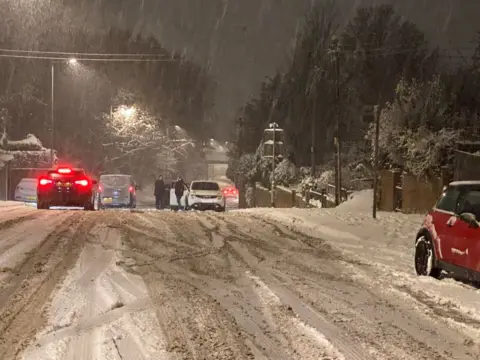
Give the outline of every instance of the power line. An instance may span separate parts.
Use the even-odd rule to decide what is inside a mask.
[[[140,60],[145,61],[176,61],[179,59],[167,58],[165,54],[155,53],[140,53],[136,54],[128,53],[99,53],[77,52],[44,51],[36,50],[30,50],[8,49],[0,48],[0,53],[8,53],[6,54],[0,54],[1,57],[24,58],[56,60],[68,60],[68,57],[80,57],[79,60],[98,61],[103,61],[107,60],[114,61],[136,61]],[[425,48],[417,47],[407,48],[403,45],[388,47],[367,48],[354,46],[347,46],[343,45],[341,48],[348,51],[358,51],[366,53],[373,53],[376,55],[393,55],[418,51],[425,50]],[[474,51],[476,47],[468,48],[438,49],[441,51]],[[110,57],[119,57],[122,59],[106,59]],[[135,58],[143,58],[138,60]]]
[[[77,52],[67,52],[51,51],[29,50],[10,49],[6,49],[0,48],[0,52],[12,53],[35,54],[63,55],[74,56],[101,56],[112,57],[116,56],[117,57],[123,56],[146,57],[158,57],[160,56],[165,57],[165,54],[155,53],[154,54],[150,53],[139,53],[135,54],[129,53],[99,53]]]
[[[100,62],[172,62],[179,61],[178,59],[164,58],[163,59],[155,58],[148,59],[142,58],[84,58],[82,57],[77,59],[78,61],[83,62],[91,61]],[[0,57],[7,58],[27,59],[48,60],[68,61],[72,58],[66,57],[42,56],[26,55],[2,54],[0,54]]]

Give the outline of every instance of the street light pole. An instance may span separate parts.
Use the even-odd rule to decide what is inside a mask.
[[[272,160],[272,170],[271,191],[271,207],[274,208],[275,206],[275,170],[276,166],[275,165],[276,153],[275,149],[276,141],[276,131],[277,125],[278,124],[274,123],[272,124],[273,130],[273,139]]]
[[[51,162],[52,168],[54,165],[54,153],[55,143],[54,114],[54,89],[55,71],[54,62],[52,62],[51,65],[51,110],[50,108],[51,114],[51,145]]]
[[[50,153],[52,168],[55,163],[54,159],[55,145],[55,120],[54,115],[55,93],[55,63],[53,60],[51,63],[51,95],[50,114],[51,136],[51,149]],[[73,58],[68,59],[68,63],[73,66],[77,64],[77,59]]]

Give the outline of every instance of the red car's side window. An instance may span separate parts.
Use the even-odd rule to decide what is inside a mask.
[[[479,222],[480,220],[480,189],[471,189],[466,192],[461,198],[459,202],[459,209],[458,214],[466,213],[470,213],[474,215]]]

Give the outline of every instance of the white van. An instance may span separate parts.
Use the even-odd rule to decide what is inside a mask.
[[[31,178],[23,178],[16,187],[14,196],[14,200],[17,201],[36,203],[37,199],[37,179]]]

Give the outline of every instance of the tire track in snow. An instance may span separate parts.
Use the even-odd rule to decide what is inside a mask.
[[[16,276],[12,276],[0,296],[0,359],[14,359],[25,347],[43,323],[43,309],[56,285],[63,277],[66,271],[75,261],[86,239],[86,235],[91,226],[93,218],[82,213],[77,216],[67,216],[67,219],[59,224],[39,245],[15,270]]]
[[[24,355],[24,359],[41,360],[104,359],[166,359],[161,332],[145,286],[139,277],[125,272],[119,265],[123,263],[119,258],[122,247],[122,234],[116,229],[118,221],[106,226],[99,221],[91,232],[77,263],[54,296],[48,312],[48,326],[37,335],[38,340],[34,346],[30,347]],[[122,215],[116,219],[123,219]]]

